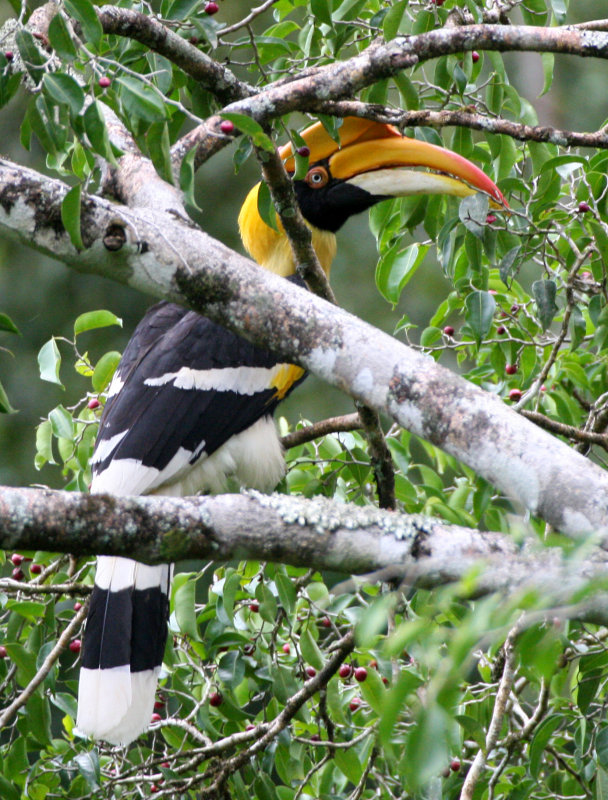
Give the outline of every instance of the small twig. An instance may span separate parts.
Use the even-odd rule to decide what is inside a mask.
[[[221,38],[227,34],[232,33],[240,29],[249,25],[254,19],[265,11],[279,0],[267,0],[261,5],[252,9],[248,15],[238,22],[219,31]]]
[[[266,748],[279,733],[287,727],[293,717],[306,701],[310,699],[321,687],[326,685],[350,652],[354,649],[355,643],[354,631],[350,630],[340,641],[336,643],[334,652],[322,669],[287,701],[281,713],[270,722],[265,733],[248,748],[244,749],[225,761],[221,770],[210,785],[201,792],[201,798],[216,798],[221,796],[221,790],[228,777],[250,760],[253,755]]]
[[[31,595],[54,594],[60,595],[71,594],[86,595],[91,593],[93,587],[91,585],[78,583],[70,584],[64,584],[42,585],[30,583],[25,583],[8,578],[0,579],[0,589],[11,592],[16,591]]]
[[[278,154],[255,148],[264,178],[269,187],[275,207],[291,245],[298,275],[303,278],[313,292],[328,301],[335,304],[335,297],[312,244],[312,235],[310,227],[305,222],[298,205],[292,183]]]
[[[281,442],[285,450],[314,440],[332,433],[349,432],[361,429],[362,426],[359,414],[355,412],[350,414],[328,418],[311,424],[287,434],[281,438]]]
[[[460,795],[460,800],[472,800],[477,783],[492,751],[496,746],[500,733],[515,675],[515,652],[514,647],[515,641],[520,632],[519,622],[509,633],[503,647],[505,658],[504,669],[500,680],[493,712],[488,729],[484,748],[478,751],[466,776]]]
[[[608,451],[608,435],[591,431],[585,431],[573,426],[552,419],[539,412],[521,409],[519,413],[542,428],[553,433],[567,437],[572,440],[579,442],[598,445]]]
[[[46,677],[62,652],[67,646],[72,636],[82,624],[88,611],[88,601],[76,614],[68,626],[64,629],[55,646],[44,660],[40,668],[34,677],[25,688],[15,699],[11,704],[4,709],[0,717],[0,729],[4,728],[22,706],[26,703]]]
[[[380,508],[391,510],[396,509],[394,464],[382,429],[378,413],[368,406],[357,403],[358,414],[363,428],[363,433],[368,443],[370,458],[373,468],[377,487],[379,504]]]

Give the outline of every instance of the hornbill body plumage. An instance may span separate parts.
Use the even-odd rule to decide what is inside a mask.
[[[273,355],[191,311],[163,301],[149,310],[128,344],[108,392],[92,462],[92,492],[118,495],[219,493],[240,485],[270,492],[284,474],[284,458],[272,415],[277,405],[306,376],[300,367],[279,362]],[[128,744],[149,726],[166,639],[171,566],[150,567],[128,559],[101,556],[98,565],[86,628],[80,682],[77,727],[84,734],[116,744]],[[339,146],[318,123],[301,133],[311,152],[306,178],[293,182],[299,205],[312,230],[313,245],[327,274],[336,249],[335,233],[349,217],[388,197],[425,193],[442,193],[463,196],[484,190],[497,204],[504,201],[493,181],[467,160],[442,148],[404,137],[391,126],[354,118],[343,121]],[[293,276],[296,264],[286,235],[265,225],[257,209],[258,186],[248,194],[238,219],[245,248],[261,266],[283,276]],[[295,170],[291,144],[280,150],[289,172]]]

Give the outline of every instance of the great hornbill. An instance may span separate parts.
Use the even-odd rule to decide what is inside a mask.
[[[273,419],[274,409],[305,375],[300,367],[278,362],[273,355],[193,312],[163,301],[150,309],[128,343],[109,390],[92,461],[92,492],[120,495],[160,494],[178,496],[225,491],[232,483],[270,492],[285,473],[284,457]],[[169,565],[151,567],[128,559],[100,556],[85,633],[79,692],[78,731],[115,744],[128,744],[149,726],[166,639],[171,569]],[[336,249],[335,233],[349,217],[388,197],[440,193],[465,196],[480,190],[502,204],[502,193],[486,175],[466,159],[440,147],[405,137],[389,125],[353,118],[342,121],[339,147],[319,123],[301,133],[310,151],[307,175],[293,184],[303,216],[312,229],[313,245],[327,274]],[[287,236],[265,225],[258,211],[258,185],[248,194],[238,219],[244,247],[261,266],[283,276],[292,276],[296,269]],[[280,149],[288,171],[294,172],[294,159],[291,144]]]

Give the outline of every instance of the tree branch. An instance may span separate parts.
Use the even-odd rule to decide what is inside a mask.
[[[335,417],[328,418],[315,423],[309,424],[286,435],[280,438],[282,445],[286,450],[332,433],[347,432],[361,429],[361,421],[358,413],[356,413]]]
[[[508,496],[514,498],[562,532],[577,536],[608,531],[608,476],[595,465],[508,408],[501,399],[460,378],[428,358],[333,305],[254,265],[176,215],[149,209],[124,209],[101,198],[85,196],[82,206],[82,234],[86,249],[78,252],[61,224],[61,202],[66,192],[65,184],[0,160],[0,229],[6,237],[24,242],[78,270],[100,274],[152,295],[180,302],[275,353],[279,357],[302,366],[464,462]],[[118,226],[124,228],[125,246],[109,254],[103,243],[107,231]]]

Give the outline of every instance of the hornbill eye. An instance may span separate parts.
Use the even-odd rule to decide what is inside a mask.
[[[310,188],[317,189],[324,187],[329,181],[329,175],[327,170],[321,166],[317,166],[310,169],[305,177],[305,181]]]

